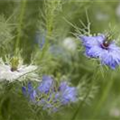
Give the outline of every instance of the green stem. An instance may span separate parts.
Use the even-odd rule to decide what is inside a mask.
[[[19,46],[21,34],[23,22],[24,15],[26,6],[27,0],[22,0],[22,4],[21,2],[22,6],[21,4],[21,10],[19,18],[19,24],[17,30],[18,33],[15,47],[15,54],[17,54],[17,51]]]
[[[84,103],[84,102],[89,94],[89,92],[85,97],[84,99],[79,105],[73,116],[71,120],[75,120],[78,114]]]
[[[45,40],[45,44],[42,51],[40,58],[42,59],[43,58],[45,54],[48,49],[49,45],[49,40],[52,35],[52,25],[53,21],[52,19],[50,23],[47,23],[49,27],[47,28],[47,32]],[[49,24],[50,24],[50,25],[49,26]]]
[[[88,97],[92,89],[92,88],[96,81],[95,80],[98,74],[97,71],[98,67],[97,65],[94,69],[93,73],[93,77],[92,77],[90,86],[86,94],[86,95],[83,100],[79,105],[72,118],[71,119],[71,120],[75,120],[80,110],[84,104],[84,103]]]
[[[92,80],[91,84],[86,95],[83,100],[79,105],[73,116],[71,120],[75,120],[80,110],[84,104],[84,103],[88,97],[92,89],[94,82],[94,80]]]
[[[108,83],[104,91],[100,100],[99,101],[94,113],[93,118],[97,117],[100,112],[101,108],[105,101],[112,86],[114,81],[113,77],[111,77],[111,81],[108,81]]]
[[[41,56],[40,54],[40,59],[44,59],[43,58],[45,54],[48,49],[49,45],[48,39],[45,39],[45,43],[43,48],[42,51]]]
[[[56,1],[57,0],[53,1],[55,0],[51,1],[48,0],[46,4],[49,4],[45,6],[47,6],[46,10],[47,8],[46,19],[46,31],[45,44],[42,51],[40,58],[42,59],[44,56],[49,47],[49,38],[50,40],[53,33],[54,25],[55,10],[57,9],[56,3],[55,5]]]

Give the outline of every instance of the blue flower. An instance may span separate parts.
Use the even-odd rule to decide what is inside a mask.
[[[61,102],[63,105],[68,104],[74,102],[78,101],[77,100],[77,89],[74,87],[72,87],[68,86],[67,82],[61,82],[59,92],[60,97],[59,97]]]
[[[31,83],[28,83],[27,87],[22,87],[23,94],[28,98],[31,100],[29,101],[31,101],[37,105],[42,107],[44,109],[42,110],[47,110],[49,112],[56,112],[60,109],[59,108],[63,106],[77,101],[77,89],[74,87],[70,87],[67,82],[60,82],[60,84],[59,85],[55,84],[54,78],[53,80],[50,76],[43,76],[42,81],[40,82],[38,87],[34,88],[32,87]]]
[[[38,89],[38,90],[43,93],[47,93],[51,90],[49,89],[52,89],[54,85],[53,80],[50,76],[43,76],[42,81],[39,86]]]
[[[80,36],[80,40],[82,41],[83,45],[85,48],[85,52],[86,56],[93,58],[99,58],[100,62],[105,65],[109,66],[110,68],[115,69],[120,63],[120,47],[119,47],[116,45],[114,39],[113,41],[109,40],[109,38],[103,34],[96,36]]]
[[[23,94],[26,96],[32,92],[33,90],[33,88],[30,82],[29,82],[27,87],[23,86],[22,89]]]
[[[94,36],[82,36],[84,35],[80,36],[81,41],[82,41],[84,46],[88,48],[90,48],[99,44],[100,43],[102,43],[105,38],[105,35],[101,34],[102,35]]]
[[[23,94],[28,98],[31,98],[29,99],[33,102],[35,102],[36,92],[33,88],[30,82],[29,82],[27,87],[24,87],[23,85],[22,90]]]
[[[63,91],[68,87],[68,83],[66,82],[61,82],[59,87],[59,91]]]

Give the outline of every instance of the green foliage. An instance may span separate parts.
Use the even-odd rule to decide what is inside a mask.
[[[37,73],[41,81],[42,75],[50,75],[55,77],[56,81],[64,80],[68,80],[72,84],[78,89],[78,95],[79,101],[75,104],[73,104],[54,114],[49,114],[42,109],[37,106],[31,105],[28,101],[23,95],[21,90],[22,86],[27,84],[30,81],[18,82],[10,83],[5,81],[0,83],[0,120],[66,120],[90,120],[94,119],[99,120],[119,120],[120,116],[120,107],[119,103],[120,99],[119,94],[120,89],[119,85],[120,83],[119,79],[120,67],[113,71],[107,67],[103,67],[97,60],[86,58],[83,53],[83,48],[80,42],[77,37],[82,34],[86,35],[97,34],[102,33],[108,31],[113,33],[115,30],[115,34],[113,34],[113,38],[118,39],[118,45],[120,40],[119,34],[120,28],[119,29],[120,15],[120,4],[117,0],[115,1],[107,1],[73,0],[34,0],[36,1],[28,0],[20,0],[16,1],[12,0],[6,0],[4,1],[0,1],[0,54],[1,59],[0,60],[0,66],[4,62],[8,65],[11,61],[11,65],[16,72],[18,65],[18,59],[21,59],[24,64],[27,65],[32,64],[38,66]],[[68,37],[72,39],[74,44],[76,45],[74,50],[69,50],[70,44],[66,45],[64,41],[68,38]],[[39,44],[43,39],[44,43],[40,46]],[[38,82],[33,81],[34,86],[36,86]],[[109,24],[111,25],[109,28]],[[36,36],[40,36],[37,38]]]

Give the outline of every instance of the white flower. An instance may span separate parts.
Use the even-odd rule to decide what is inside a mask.
[[[63,42],[63,46],[67,49],[71,51],[75,51],[77,46],[74,39],[70,37],[66,38],[65,38]]]
[[[0,65],[0,81],[2,81],[6,80],[10,82],[12,82],[16,80],[17,80],[21,81],[22,79],[21,80],[22,76],[24,78],[31,74],[33,74],[33,73],[37,68],[37,66],[31,65],[28,66],[24,65],[19,66],[17,70],[16,71],[12,71],[11,68],[11,66],[9,65],[4,64],[3,61],[2,61]]]

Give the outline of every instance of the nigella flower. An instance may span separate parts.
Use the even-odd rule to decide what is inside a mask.
[[[110,37],[103,34],[95,36],[80,36],[81,41],[83,42],[83,46],[85,47],[85,52],[86,56],[94,58],[99,58],[100,62],[105,65],[109,66],[110,68],[115,69],[120,63],[120,47],[119,47],[115,44],[115,40],[112,40],[109,38]]]
[[[22,89],[23,93],[26,97],[30,99],[30,101],[36,105],[40,106],[44,109],[42,110],[48,110],[50,112],[54,112],[58,111],[61,107],[69,104],[72,103],[76,102],[78,100],[77,95],[77,89],[74,87],[70,87],[67,82],[60,82],[60,84],[59,85],[55,84],[54,78],[53,80],[50,76],[43,76],[42,82],[40,82],[38,87],[34,88],[32,87],[31,82],[30,84],[29,82],[27,87],[23,86]]]
[[[59,89],[58,95],[62,104],[68,104],[72,102],[76,102],[77,100],[77,89],[74,87],[72,87],[68,86],[67,82],[61,82]]]
[[[42,81],[38,88],[39,91],[44,93],[48,93],[50,90],[51,89],[52,89],[54,85],[53,80],[50,76],[45,76],[47,75],[43,76]]]
[[[76,50],[76,46],[77,47],[75,42],[73,38],[72,37],[68,37],[64,39],[63,44],[64,48],[65,48],[70,51],[71,51],[71,52]]]
[[[29,98],[30,96],[30,99],[33,103],[35,100],[36,92],[33,88],[32,84],[29,82],[27,87],[24,87],[23,85],[22,90],[24,95]]]
[[[17,67],[14,66],[13,68],[10,63],[7,64],[2,61],[2,60],[1,58],[0,69],[0,81],[4,81],[5,80],[11,82],[15,81],[16,80],[23,80],[21,78],[25,77],[26,75],[26,78],[28,74],[29,75],[32,77],[31,75],[37,76],[34,74],[31,73],[34,72],[37,68],[38,67],[33,65],[25,66],[27,65],[22,65],[22,64],[17,66]]]

